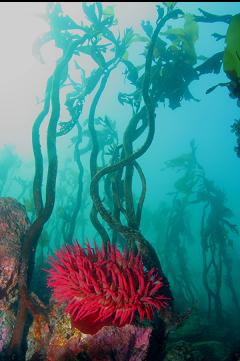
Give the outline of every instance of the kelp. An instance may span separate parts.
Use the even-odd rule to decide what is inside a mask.
[[[98,44],[102,36],[107,40],[116,44],[117,41],[113,33],[110,29],[111,26],[116,25],[115,16],[104,16],[102,5],[98,2],[88,5],[87,3],[83,2],[82,8],[84,13],[90,24],[88,25],[82,23],[78,24],[67,15],[64,14],[59,3],[49,3],[47,6],[47,13],[45,17],[49,23],[50,31],[44,34],[39,38],[36,41],[33,46],[33,54],[42,62],[44,62],[41,52],[41,47],[53,39],[56,47],[64,50],[72,41],[81,39],[84,34],[89,38],[89,44],[81,48],[86,54],[93,55],[94,60],[98,63],[100,62],[103,66],[103,58],[100,59],[101,53],[99,47],[102,49],[103,45]],[[74,52],[79,53],[80,48]]]
[[[224,71],[231,80],[235,80],[240,79],[240,14],[236,14],[238,15],[233,16],[229,25],[226,36],[226,47],[224,51],[223,62]]]
[[[170,10],[171,10],[176,6],[177,2],[163,2],[164,7],[165,6]]]
[[[175,169],[184,174],[174,182],[174,186],[177,193],[181,194],[182,199],[184,199],[184,202],[189,202],[195,192],[199,182],[199,178],[202,174],[202,168],[198,162],[196,158],[196,152],[197,148],[194,140],[192,140],[190,144],[192,150],[188,153],[186,153],[165,162],[165,169],[170,169],[168,168]]]
[[[232,18],[232,15],[228,14],[226,15],[218,15],[210,13],[200,8],[197,10],[203,15],[195,15],[194,17],[197,22],[211,23],[220,22],[228,23],[229,24]]]
[[[222,51],[215,54],[209,58],[200,65],[195,68],[195,69],[198,73],[200,75],[212,73],[216,74],[220,73],[223,61],[223,56],[224,52]]]
[[[173,203],[172,210],[168,216],[168,227],[166,233],[165,267],[175,285],[176,291],[181,298],[191,303],[197,296],[196,289],[192,288],[190,271],[186,272],[188,268],[184,240],[188,235],[186,221],[186,209],[190,207],[196,207],[196,209],[201,210],[200,233],[203,265],[202,274],[203,285],[207,294],[208,300],[208,318],[215,318],[216,322],[222,323],[224,312],[222,292],[225,280],[237,312],[239,313],[240,307],[232,275],[232,269],[231,250],[234,246],[234,240],[233,236],[239,234],[237,226],[230,220],[233,216],[233,212],[226,204],[226,197],[224,192],[216,186],[214,182],[208,179],[203,168],[199,163],[196,156],[196,146],[194,140],[191,143],[191,152],[183,154],[166,162],[166,169],[175,169],[182,174],[174,184],[175,190],[173,194]],[[176,270],[175,264],[180,261],[181,279],[181,283],[179,280],[179,274]],[[177,256],[173,253],[179,249]],[[171,258],[168,254],[171,248]],[[183,283],[186,288],[184,293]],[[171,259],[174,254],[174,261]]]
[[[195,68],[196,71],[199,76],[210,73],[219,74],[223,64],[223,69],[230,81],[222,82],[216,84],[207,89],[205,93],[208,94],[212,93],[216,88],[221,87],[228,89],[230,97],[237,100],[237,105],[240,106],[240,14],[233,15],[223,15],[219,16],[214,14],[211,14],[201,9],[198,10],[202,13],[202,16],[196,16],[194,17],[197,22],[207,22],[205,23],[223,22],[229,24],[226,35],[227,36],[216,33],[211,34],[218,41],[225,38],[226,45],[225,49],[211,56],[211,57]],[[232,126],[232,132],[235,133],[237,140],[237,144],[234,149],[238,157],[240,157],[240,133],[238,128],[239,120],[235,120]]]
[[[168,99],[170,108],[174,109],[180,106],[183,99],[188,100],[192,99],[198,101],[191,93],[188,87],[193,80],[198,78],[197,72],[193,67],[197,60],[195,49],[195,43],[198,38],[198,25],[194,20],[192,15],[188,14],[184,15],[182,11],[178,9],[174,9],[178,12],[179,17],[183,17],[185,21],[183,28],[175,28],[172,26],[168,26],[167,30],[161,32],[161,36],[157,39],[153,53],[155,64],[153,67],[153,92],[152,96],[158,101],[163,102]],[[146,22],[142,22],[143,29],[148,36],[150,35],[152,30],[150,25]]]
[[[53,76],[49,81],[50,88],[46,92],[44,110],[35,123],[34,144],[36,167],[34,190],[34,200],[37,218],[33,224],[33,234],[27,234],[24,240],[24,254],[19,285],[22,289],[19,307],[20,312],[10,351],[19,351],[28,304],[27,299],[37,243],[44,224],[51,215],[55,201],[55,188],[57,171],[56,137],[65,135],[77,128],[77,135],[71,139],[74,146],[74,160],[78,168],[78,180],[65,187],[55,215],[61,226],[52,226],[52,233],[57,238],[63,237],[71,244],[79,210],[85,208],[83,186],[83,169],[80,156],[90,150],[90,194],[92,202],[91,221],[97,232],[105,242],[119,243],[139,252],[146,268],[155,268],[165,277],[159,258],[152,244],[144,236],[141,230],[141,217],[146,190],[146,181],[138,160],[149,148],[154,138],[156,116],[155,112],[160,102],[168,100],[170,108],[174,109],[181,105],[182,99],[194,99],[188,88],[189,84],[203,73],[219,71],[220,55],[216,56],[218,63],[212,62],[209,58],[201,67],[194,67],[198,59],[195,50],[195,44],[198,38],[198,26],[193,16],[183,12],[175,7],[176,3],[165,3],[161,6],[157,5],[157,20],[155,30],[148,20],[141,24],[146,36],[135,33],[132,28],[127,28],[122,36],[116,35],[110,28],[118,23],[114,13],[114,6],[103,7],[101,3],[83,3],[82,7],[87,23],[77,23],[63,13],[60,5],[56,3],[48,4],[47,19],[51,30],[35,43],[35,54],[43,61],[41,49],[48,41],[53,40],[56,46],[62,50],[63,56],[57,63]],[[174,203],[174,214],[171,219],[175,222],[170,239],[176,242],[175,235],[189,235],[188,227],[184,223],[183,211],[187,205],[209,201],[207,192],[202,189],[195,193],[202,170],[195,158],[196,145],[192,141],[191,152],[175,159],[170,166],[184,170],[184,174],[175,183],[176,192],[182,196]],[[120,64],[124,66],[123,74],[134,90],[130,93],[119,93],[118,100],[123,105],[129,104],[133,110],[120,144],[113,120],[106,116],[97,116],[97,108],[112,71]],[[47,182],[47,200],[44,205],[42,197],[42,181],[43,161],[39,139],[39,128],[49,109],[50,99],[52,104],[52,115],[50,123],[54,123],[48,137],[50,176]],[[137,66],[129,58],[128,47],[137,42],[146,43],[144,54],[146,62]],[[190,300],[194,299],[185,264],[185,253],[181,254],[181,239],[178,238],[178,256],[181,261],[181,269]],[[82,52],[93,61],[95,68],[88,77],[76,59]],[[65,86],[67,94],[64,105],[68,113],[69,120],[60,119],[62,104],[59,97],[60,91]],[[93,93],[87,119],[79,122],[86,97]],[[73,56],[74,70],[79,71],[81,80],[77,82],[70,76],[68,64]],[[166,27],[168,22],[183,16],[185,22],[183,28]],[[134,196],[133,179],[134,174],[140,179],[141,189],[137,201]],[[42,237],[42,247],[47,247],[50,231],[47,237]],[[138,148],[141,135],[147,133],[146,141]],[[225,224],[234,230],[234,226],[225,219]],[[80,224],[84,228],[83,217]],[[192,200],[193,193],[197,197]]]
[[[165,32],[161,33],[166,36],[170,40],[172,41],[172,45],[177,48],[181,48],[182,52],[182,56],[184,57],[184,61],[188,64],[192,65],[196,64],[197,58],[195,47],[195,43],[198,39],[198,23],[194,20],[194,16],[190,14],[184,14],[184,24],[183,28],[177,28],[169,27]]]
[[[240,119],[236,119],[232,125],[231,128],[231,130],[235,135],[237,139],[237,144],[234,148],[235,151],[238,157],[240,158]]]

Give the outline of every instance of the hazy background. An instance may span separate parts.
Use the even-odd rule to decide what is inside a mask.
[[[156,132],[153,144],[146,154],[140,159],[146,175],[148,187],[146,205],[154,209],[158,205],[156,199],[162,200],[167,199],[166,192],[171,191],[176,175],[169,172],[161,172],[165,161],[189,150],[189,142],[194,138],[198,146],[198,159],[205,169],[207,176],[226,191],[230,206],[236,215],[236,220],[240,219],[240,162],[233,149],[235,145],[235,136],[231,133],[230,126],[239,115],[239,110],[235,100],[230,99],[225,88],[219,88],[209,95],[205,95],[205,89],[227,78],[223,75],[206,75],[191,85],[192,94],[202,101],[198,102],[182,102],[182,106],[173,111],[161,104],[157,112],[156,127]],[[42,98],[46,80],[54,67],[55,60],[59,53],[50,42],[43,50],[45,64],[41,64],[32,54],[32,45],[36,38],[48,30],[47,24],[40,15],[45,12],[46,2],[34,2],[8,3],[0,2],[0,32],[1,40],[0,77],[1,81],[0,94],[0,148],[6,144],[13,144],[20,157],[27,161],[32,160],[31,130],[35,118],[41,108],[37,104],[37,97]],[[132,26],[137,32],[142,32],[140,25],[141,20],[154,20],[156,16],[155,3],[150,2],[136,3],[119,3],[114,3],[120,30]],[[119,92],[124,84],[121,73],[117,71],[111,80],[99,107],[99,113],[110,112],[114,111],[119,130],[123,129],[127,123],[126,115],[129,112],[116,102],[112,103],[111,91]],[[203,24],[199,23],[200,31],[197,47],[199,53],[206,56],[210,55],[222,48],[223,43],[215,41],[210,34],[214,32],[225,33],[227,28],[226,24]],[[239,3],[181,3],[177,5],[184,10],[197,14],[199,7],[216,14],[237,13],[240,9]],[[81,7],[79,3],[61,3],[64,10],[78,22],[81,18]],[[61,158],[67,138],[58,141],[58,151]],[[69,152],[71,157],[72,148]]]

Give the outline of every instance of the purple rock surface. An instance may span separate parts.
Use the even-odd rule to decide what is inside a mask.
[[[29,226],[29,222],[25,208],[13,198],[0,198],[0,352],[6,347],[11,337],[12,331],[14,325],[15,317],[12,307],[13,303],[16,301],[17,295],[17,279],[20,255],[21,251],[21,239]]]

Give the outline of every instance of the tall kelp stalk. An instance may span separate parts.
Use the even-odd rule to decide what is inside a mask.
[[[238,234],[237,227],[227,219],[233,216],[230,209],[225,206],[225,196],[224,192],[220,190],[211,182],[204,178],[199,199],[200,202],[201,196],[204,203],[201,224],[201,239],[203,262],[203,283],[208,295],[208,317],[211,317],[214,309],[216,320],[220,325],[223,320],[223,310],[221,292],[223,284],[224,266],[226,267],[227,279],[228,284],[233,300],[238,311],[239,311],[239,304],[232,278],[230,261],[228,256],[227,247],[231,246],[232,241],[231,241],[229,233],[233,233]]]
[[[232,263],[229,253],[229,248],[233,247],[232,235],[238,235],[238,230],[235,224],[231,223],[229,220],[233,215],[231,210],[225,205],[225,194],[212,182],[207,179],[204,169],[197,160],[196,155],[196,147],[193,141],[191,143],[191,153],[185,154],[166,162],[167,168],[174,168],[178,170],[184,171],[184,175],[175,182],[175,186],[177,193],[174,195],[175,201],[182,200],[178,203],[179,211],[179,215],[175,205],[173,216],[170,212],[169,219],[169,227],[166,233],[168,252],[171,245],[176,249],[177,254],[176,259],[180,262],[180,273],[188,295],[192,300],[198,296],[194,287],[189,288],[191,279],[188,275],[186,279],[187,258],[183,259],[185,252],[178,252],[180,238],[178,236],[187,231],[184,222],[184,208],[203,204],[201,212],[200,223],[200,242],[202,254],[202,276],[203,286],[207,295],[207,313],[209,319],[214,318],[219,324],[223,322],[224,316],[224,310],[222,298],[222,292],[224,284],[224,272],[226,275],[226,285],[229,289],[231,294],[233,303],[237,311],[239,311],[239,302],[233,280],[232,275]],[[171,276],[175,283],[178,283],[178,278],[176,274],[176,269],[171,267],[171,262],[166,264],[166,271],[170,266]],[[184,269],[181,265],[184,260]]]
[[[111,70],[106,67],[106,71],[102,78],[97,92],[96,93],[90,108],[88,123],[89,130],[91,135],[92,149],[90,159],[90,164],[91,180],[97,172],[97,159],[99,151],[99,147],[97,135],[94,124],[96,108],[98,103],[107,83],[110,73],[110,71],[114,69],[114,66]],[[108,234],[104,227],[98,219],[97,214],[97,209],[95,203],[93,203],[91,211],[91,215],[90,215],[92,223],[100,235],[102,240],[104,241],[105,245],[110,241]],[[117,59],[116,64],[120,61]],[[99,192],[99,189],[96,191]]]
[[[141,254],[146,268],[155,267],[163,275],[159,259],[152,245],[143,235],[140,230],[141,215],[146,189],[145,177],[138,160],[149,149],[155,134],[155,111],[159,102],[169,101],[169,106],[173,109],[179,106],[182,99],[194,99],[187,86],[199,76],[215,69],[211,61],[194,68],[197,59],[194,44],[198,36],[196,23],[191,16],[184,15],[182,11],[174,8],[175,3],[165,3],[164,8],[157,6],[158,17],[155,31],[149,22],[143,22],[143,28],[148,38],[148,45],[145,65],[142,67],[143,73],[139,78],[137,68],[124,55],[136,35],[131,29],[127,29],[122,39],[113,35],[111,28],[116,19],[111,11],[105,12],[100,1],[92,4],[83,3],[83,12],[90,24],[76,23],[70,17],[63,14],[61,7],[58,3],[49,3],[47,17],[51,30],[40,38],[34,46],[35,53],[42,62],[41,46],[53,39],[56,46],[63,51],[63,55],[57,63],[54,73],[48,80],[43,109],[33,126],[33,148],[35,160],[35,173],[33,189],[33,195],[35,207],[35,219],[23,240],[22,256],[19,280],[19,301],[16,325],[8,354],[20,354],[24,327],[28,309],[34,312],[29,295],[29,289],[34,263],[35,250],[45,223],[49,220],[54,208],[56,180],[58,168],[56,146],[56,137],[66,134],[75,128],[78,132],[75,144],[75,159],[79,171],[78,186],[75,206],[69,214],[70,221],[68,227],[63,231],[69,243],[76,227],[76,221],[82,198],[83,171],[80,158],[82,151],[79,147],[82,128],[78,122],[86,96],[95,91],[89,112],[88,125],[91,141],[86,148],[91,151],[90,161],[91,179],[90,193],[93,201],[91,220],[101,237],[106,242],[110,240],[114,243],[123,238],[133,250],[137,248]],[[131,94],[119,94],[119,101],[123,104],[130,104],[133,110],[133,114],[125,131],[122,144],[112,143],[111,164],[106,166],[103,158],[101,169],[97,161],[101,150],[103,155],[104,144],[100,142],[99,133],[96,129],[96,109],[112,71],[116,68],[119,63],[126,65],[127,77],[137,89]],[[69,73],[69,63],[72,58],[81,54],[87,55],[98,65],[88,78],[82,79],[82,85],[78,84],[71,79]],[[47,142],[48,164],[45,202],[43,201],[42,188],[44,167],[39,134],[41,125],[52,107],[47,134]],[[73,91],[68,93],[66,104],[70,117],[69,122],[60,122],[60,90],[68,80]],[[183,32],[170,28],[164,32],[163,26],[170,20],[177,19],[181,15],[186,16]],[[141,181],[142,189],[136,208],[134,204],[133,187],[133,178],[136,171]],[[100,181],[104,182],[104,188],[112,213],[107,209],[102,200]],[[147,131],[147,139],[138,150],[134,150],[134,144],[143,134]],[[104,224],[98,218],[99,214],[112,231],[112,240]],[[115,54],[107,61],[103,55],[109,49]],[[174,47],[168,45],[175,33]],[[221,53],[213,59],[221,63]],[[159,35],[160,30],[168,42],[163,41]],[[76,62],[76,68],[81,67]],[[196,21],[203,21],[196,17]],[[186,34],[190,33],[186,40]],[[59,132],[56,126],[60,126]],[[228,17],[227,22],[232,20]]]
[[[176,169],[177,171],[181,171],[181,175],[174,184],[175,190],[173,197],[172,205],[169,211],[165,239],[164,256],[166,264],[166,271],[173,281],[177,299],[182,300],[182,304],[192,306],[198,297],[198,293],[193,280],[193,276],[190,271],[187,254],[189,244],[194,242],[191,232],[187,215],[187,210],[191,207],[194,194],[199,181],[199,176],[202,172],[202,168],[197,161],[196,156],[196,146],[194,141],[191,141],[191,151],[165,162],[166,168],[164,169]]]
[[[192,235],[189,227],[189,223],[187,219],[186,210],[189,204],[177,194],[176,195],[173,200],[173,201],[169,216],[165,242],[164,253],[166,266],[165,270],[169,278],[170,275],[173,282],[172,286],[175,290],[176,297],[185,308],[187,304],[191,306],[195,303],[198,295],[197,289],[194,283],[187,258],[188,258],[187,252],[188,244],[192,242]]]
[[[79,123],[77,121],[76,124],[77,129],[78,133],[77,138],[75,145],[74,152],[74,159],[77,165],[78,169],[78,180],[77,184],[78,184],[76,200],[75,201],[75,206],[73,209],[70,219],[69,229],[67,234],[65,238],[66,242],[68,243],[72,242],[73,237],[75,228],[76,226],[76,222],[79,211],[82,204],[83,182],[84,169],[81,160],[81,155],[79,147],[80,145],[81,135],[82,129]]]
[[[49,4],[49,10],[48,17],[50,21],[51,31],[43,36],[38,45],[40,47],[46,42],[53,38],[56,42],[57,46],[63,50],[63,54],[57,64],[53,74],[49,79],[47,84],[44,105],[43,109],[35,121],[32,134],[33,142],[33,148],[35,160],[35,175],[33,185],[33,194],[36,216],[36,218],[25,235],[23,240],[22,255],[18,282],[19,288],[19,302],[16,323],[8,354],[10,358],[18,357],[23,357],[24,351],[22,347],[23,333],[27,315],[27,311],[36,312],[33,303],[30,298],[29,291],[34,264],[35,252],[37,244],[45,223],[48,221],[52,213],[55,201],[55,193],[57,172],[58,164],[57,160],[56,141],[57,135],[63,135],[70,131],[78,122],[82,107],[83,98],[94,90],[100,80],[100,86],[94,98],[90,111],[89,127],[91,132],[91,124],[93,123],[96,106],[104,88],[109,75],[119,61],[119,54],[115,56],[107,63],[103,64],[100,50],[102,46],[98,46],[99,37],[95,33],[102,34],[108,39],[112,40],[111,32],[107,30],[113,20],[110,16],[105,19],[102,16],[102,8],[100,3],[96,3],[98,11],[98,17],[93,11],[94,5],[88,5],[83,2],[83,8],[88,18],[95,22],[95,29],[82,26],[75,23],[67,16],[63,16],[59,4]],[[60,114],[60,90],[68,76],[68,66],[71,59],[75,54],[79,54],[81,51],[89,53],[99,66],[99,70],[90,76],[92,81],[88,83],[84,93],[77,94],[76,99],[73,97],[73,103],[70,96],[67,104],[71,120],[66,124],[59,122]],[[51,104],[51,113],[47,133],[47,143],[48,165],[46,187],[46,198],[44,203],[43,201],[42,188],[44,167],[40,141],[40,128],[50,109]],[[83,33],[81,36],[65,31],[63,36],[62,29],[80,29]],[[74,209],[73,220],[69,232],[73,233],[74,225],[78,209]],[[91,169],[94,174],[95,170],[94,159],[94,154],[91,158]],[[78,141],[75,150],[75,157],[79,157],[78,148],[79,143]],[[79,184],[78,201],[82,194],[81,184]],[[92,130],[92,142],[94,150],[94,124]],[[59,132],[57,130],[58,122],[61,128]],[[81,174],[81,164],[78,163],[79,169]],[[83,45],[88,40],[88,46]],[[147,100],[148,96],[146,93],[145,97]],[[104,236],[102,240],[107,240]],[[40,50],[38,56],[41,56]]]
[[[50,217],[53,210],[55,199],[55,191],[57,172],[57,156],[56,147],[57,125],[60,114],[60,87],[63,80],[62,76],[74,52],[80,44],[84,43],[86,36],[79,40],[73,41],[69,46],[67,50],[59,61],[53,75],[49,80],[47,85],[44,108],[37,119],[33,128],[33,145],[35,160],[35,167],[36,171],[33,186],[33,190],[36,213],[36,218],[25,235],[22,242],[21,263],[18,282],[19,288],[19,303],[16,323],[9,350],[10,354],[21,355],[22,349],[22,340],[26,317],[27,313],[27,309],[30,309],[29,290],[34,264],[35,250],[44,225]],[[47,142],[48,166],[46,188],[46,195],[45,204],[43,204],[42,193],[43,169],[43,161],[41,151],[41,147],[39,139],[39,129],[49,110],[51,102],[51,116],[49,122],[47,133]]]
[[[130,248],[134,249],[136,247],[142,256],[145,266],[149,269],[155,266],[163,276],[163,272],[159,260],[153,247],[150,242],[146,240],[139,229],[142,205],[144,200],[145,188],[145,182],[144,175],[139,165],[136,160],[144,154],[150,146],[154,137],[155,129],[155,111],[157,103],[149,92],[152,85],[152,77],[151,70],[153,57],[153,53],[158,37],[160,31],[169,19],[173,19],[178,17],[180,10],[169,10],[164,16],[164,10],[159,8],[157,24],[156,29],[150,37],[151,38],[147,54],[144,72],[140,84],[140,88],[137,89],[138,97],[140,92],[140,101],[138,98],[137,110],[132,117],[124,134],[122,146],[118,146],[113,153],[113,164],[104,167],[95,174],[91,182],[90,189],[90,193],[95,207],[102,217],[114,232],[114,235],[119,234],[126,240]],[[112,186],[114,203],[114,214],[111,214],[104,205],[101,199],[99,188],[99,183],[103,178],[113,172],[113,182]],[[139,201],[136,214],[135,213],[132,189],[132,183],[134,166],[136,168],[141,178],[143,187],[142,194]],[[124,198],[125,208],[120,207],[120,195],[115,193],[116,189],[116,175],[121,176],[125,167],[125,173],[123,194]],[[143,145],[136,151],[133,150],[133,142],[148,128],[147,138]],[[127,220],[127,225],[122,224],[119,216],[121,211]],[[140,109],[141,95],[143,99],[144,104]],[[129,68],[129,62],[128,64],[129,77],[132,76],[132,72]],[[122,150],[120,160],[118,154],[121,148]],[[108,241],[110,236],[106,236]]]
[[[23,238],[22,256],[18,282],[19,288],[19,300],[16,324],[10,346],[8,351],[9,357],[22,357],[22,341],[24,328],[27,314],[27,310],[33,311],[33,305],[30,299],[29,292],[30,283],[33,270],[36,246],[44,225],[48,220],[52,213],[55,201],[55,192],[57,172],[57,156],[56,147],[57,127],[60,115],[60,89],[67,77],[68,64],[73,55],[86,40],[90,40],[94,34],[84,34],[82,37],[73,37],[65,43],[66,48],[63,48],[63,55],[57,64],[52,77],[50,77],[47,84],[44,105],[43,109],[35,121],[33,128],[33,148],[35,160],[35,174],[33,186],[33,190],[36,218]],[[45,204],[43,204],[42,190],[43,174],[43,159],[41,151],[40,136],[40,127],[48,113],[51,105],[51,113],[47,133],[47,143],[48,165],[46,187],[46,195]],[[56,28],[57,22],[55,17],[56,24],[52,20],[52,28],[50,33],[56,36],[61,36],[61,31],[56,32]],[[59,12],[59,8],[54,6],[50,8],[49,17]],[[71,124],[75,125],[77,118],[72,120]],[[45,38],[40,44],[45,43]],[[75,106],[75,112],[77,107]]]

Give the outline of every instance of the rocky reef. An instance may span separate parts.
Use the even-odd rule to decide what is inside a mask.
[[[24,207],[13,198],[0,198],[0,260],[1,258],[0,267],[0,352],[2,352],[7,346],[11,338],[15,320],[14,304],[16,303],[18,296],[17,286],[19,265],[21,250],[21,240],[29,225],[29,221]]]
[[[113,360],[123,361],[127,360],[132,361],[144,361],[146,358],[152,331],[151,327],[140,327],[133,325],[126,325],[123,327],[105,326],[94,335],[88,335],[83,333],[72,325],[69,316],[63,313],[63,307],[59,307],[55,302],[51,302],[49,310],[49,322],[41,318],[35,318],[30,328],[28,336],[28,349],[26,357],[28,361],[40,360],[51,361],[69,361],[74,360],[109,361]]]

